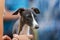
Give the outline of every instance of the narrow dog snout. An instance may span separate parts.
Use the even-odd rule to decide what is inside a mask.
[[[40,27],[37,25],[36,24],[35,29],[38,29]]]

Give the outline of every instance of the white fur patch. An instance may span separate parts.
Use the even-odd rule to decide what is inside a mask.
[[[33,27],[34,29],[37,24],[38,26],[38,24],[35,19],[32,13],[31,13],[33,20]]]

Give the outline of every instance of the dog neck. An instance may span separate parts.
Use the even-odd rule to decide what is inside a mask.
[[[23,27],[23,28],[20,33],[20,35],[25,35],[23,34],[28,35],[29,35],[30,28],[29,27],[26,23]]]

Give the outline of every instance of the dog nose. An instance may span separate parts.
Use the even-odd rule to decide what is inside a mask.
[[[36,25],[35,28],[36,29],[38,29],[40,27]]]

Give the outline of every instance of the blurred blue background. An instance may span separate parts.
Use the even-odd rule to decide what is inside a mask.
[[[34,7],[39,8],[39,9],[41,13],[38,15],[37,16],[37,22],[39,23],[38,36],[38,40],[60,40],[60,0],[5,0],[5,8],[9,10],[10,11],[14,11],[18,9],[19,8],[30,8]],[[11,25],[15,23],[14,22],[7,22],[10,23],[11,26],[9,27],[12,28],[10,27],[14,25]],[[4,26],[5,28],[8,27],[6,24],[7,24],[5,21]],[[5,29],[5,30],[6,30],[7,29]]]

